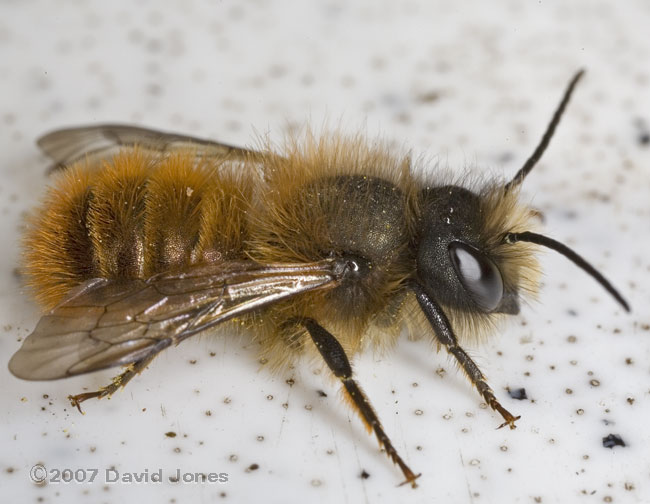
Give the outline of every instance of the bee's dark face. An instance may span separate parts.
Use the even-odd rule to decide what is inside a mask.
[[[498,266],[485,250],[481,242],[481,227],[483,218],[479,197],[468,190],[457,186],[446,186],[426,189],[423,195],[424,204],[423,209],[421,235],[417,257],[417,268],[419,280],[430,295],[440,303],[469,311],[509,313],[518,313],[519,309],[516,292],[509,292],[505,289],[502,274]]]

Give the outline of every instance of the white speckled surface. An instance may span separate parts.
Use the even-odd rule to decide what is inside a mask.
[[[0,1],[0,231],[5,238],[0,261],[0,489],[5,502],[123,502],[126,498],[160,502],[440,502],[449,503],[650,502],[650,282],[650,144],[641,142],[650,129],[650,8],[646,2],[543,1],[531,2],[357,1],[88,2],[82,1]],[[559,256],[544,255],[545,283],[539,299],[487,343],[470,348],[506,407],[522,416],[517,431],[495,430],[501,418],[480,406],[480,399],[443,353],[431,353],[427,343],[402,341],[397,351],[385,356],[366,354],[356,362],[357,374],[395,444],[412,468],[423,473],[418,490],[397,486],[402,477],[340,400],[335,385],[306,365],[280,378],[261,370],[246,342],[206,337],[188,342],[158,358],[148,371],[111,400],[87,403],[85,417],[70,408],[65,396],[104,385],[111,371],[55,382],[29,383],[11,377],[5,365],[39,318],[38,309],[23,293],[15,273],[22,213],[36,203],[46,187],[45,162],[33,142],[44,131],[67,125],[110,121],[129,122],[242,144],[250,143],[255,131],[279,140],[286,129],[310,121],[317,126],[326,121],[388,139],[450,165],[511,176],[534,148],[570,76],[581,66],[588,70],[546,155],[525,184],[525,193],[546,216],[546,232],[582,252],[626,294],[635,311],[626,316],[593,281]],[[121,471],[228,472],[228,483],[105,484],[103,471],[113,466]],[[50,469],[99,468],[95,483],[33,485],[28,471],[38,462]],[[621,435],[628,446],[604,449],[601,439],[611,433]],[[504,388],[526,388],[529,400],[515,401]]]

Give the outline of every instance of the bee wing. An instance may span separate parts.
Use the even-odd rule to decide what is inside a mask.
[[[311,290],[332,288],[340,283],[341,260],[330,259],[312,263],[261,266],[251,262],[232,262],[219,265],[197,266],[181,273],[156,275],[147,280],[113,281],[102,279],[90,280],[75,289],[62,303],[40,319],[36,327],[10,361],[9,369],[17,377],[30,380],[44,380],[61,378],[134,362],[150,356],[197,333],[233,318]]]
[[[116,124],[105,124],[61,129],[45,134],[37,140],[38,147],[55,162],[48,168],[48,174],[87,157],[92,162],[108,159],[124,148],[137,145],[142,149],[163,155],[172,151],[185,148],[190,148],[196,151],[199,158],[222,158],[228,156],[236,158],[263,159],[267,154],[204,139],[135,126]]]

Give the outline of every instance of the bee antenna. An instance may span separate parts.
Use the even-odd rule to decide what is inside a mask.
[[[520,170],[516,174],[511,181],[504,186],[506,192],[522,183],[524,179],[534,167],[541,157],[548,146],[551,139],[558,125],[576,85],[585,72],[584,70],[579,70],[571,80],[567,88],[559,105],[554,113],[552,118],[540,142],[531,156],[527,160]]]
[[[525,242],[533,243],[539,245],[549,248],[563,255],[591,276],[608,291],[627,312],[631,312],[629,305],[622,296],[604,276],[600,273],[582,257],[565,245],[553,239],[543,235],[527,231],[519,233],[506,233],[504,236],[504,242],[508,243]]]

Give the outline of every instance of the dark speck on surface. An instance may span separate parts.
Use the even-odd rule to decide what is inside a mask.
[[[440,94],[438,91],[432,90],[420,94],[417,96],[417,100],[422,103],[432,103],[438,101],[440,98]]]
[[[501,164],[506,164],[513,160],[515,157],[513,153],[511,152],[505,152],[498,155],[497,159],[500,165]]]
[[[638,143],[642,146],[646,146],[650,145],[650,132],[646,123],[643,119],[637,119],[635,122],[638,132],[637,139]]]
[[[525,389],[526,388],[520,388],[516,389],[508,389],[508,394],[509,394],[511,398],[518,400],[523,400],[528,399]]]
[[[625,448],[626,444],[622,438],[617,434],[610,434],[607,436],[602,438],[602,443],[604,447],[612,449],[615,446],[621,446]]]
[[[361,471],[360,477],[363,479],[367,479],[371,476],[370,475],[365,469]]]

